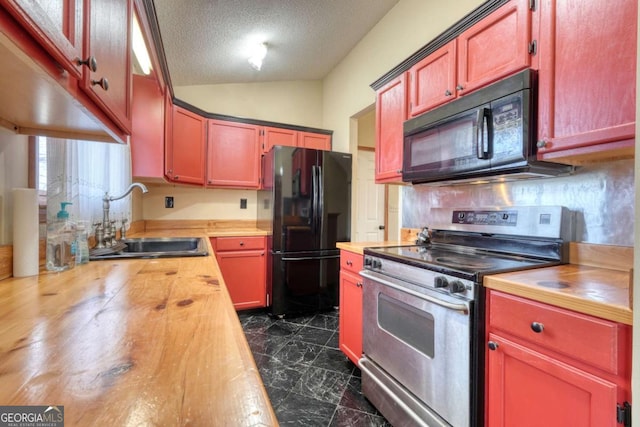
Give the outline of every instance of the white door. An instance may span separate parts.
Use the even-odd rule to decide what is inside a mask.
[[[357,207],[357,223],[355,228],[356,232],[354,242],[367,242],[384,241],[384,230],[385,189],[383,184],[375,184],[375,153],[371,151],[359,150],[357,157],[357,183],[356,187]]]

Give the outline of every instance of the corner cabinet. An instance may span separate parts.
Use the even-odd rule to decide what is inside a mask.
[[[407,117],[407,77],[405,72],[376,91],[376,141],[375,146],[376,168],[375,183],[402,183],[403,141],[403,124]]]
[[[131,150],[132,173],[133,177],[148,180],[164,181],[165,113],[165,97],[157,79],[147,76],[133,75],[133,92],[132,107],[133,111],[132,124],[132,133],[130,142]]]
[[[266,307],[267,300],[266,279],[266,238],[261,236],[251,236],[247,237],[219,237],[210,239],[215,253],[218,264],[235,309],[239,310]]]
[[[633,157],[635,144],[637,12],[638,4],[637,0],[621,0],[613,2],[584,0],[567,1],[557,0],[546,0],[541,2],[540,10],[539,65],[539,92],[538,159],[543,160],[577,164],[590,161]]]
[[[166,169],[165,175],[169,181],[173,182],[191,184],[204,184],[205,174],[205,153],[207,129],[207,121],[204,117],[178,106],[174,105],[168,111],[166,131],[165,154]]]
[[[260,127],[255,125],[210,119],[208,123],[207,170],[206,184],[215,187],[223,187],[257,189],[260,185],[261,151],[260,134]]]
[[[356,366],[362,354],[362,337],[363,333],[362,326],[362,293],[363,279],[358,275],[363,267],[363,255],[345,250],[341,250],[340,261],[340,293],[339,316],[339,348]]]
[[[488,294],[488,328],[486,390],[486,425],[498,427],[537,425],[564,427],[569,425],[582,426],[618,426],[618,407],[622,412],[626,402],[630,402],[631,344],[631,330],[628,326],[563,309],[496,291],[490,290]]]

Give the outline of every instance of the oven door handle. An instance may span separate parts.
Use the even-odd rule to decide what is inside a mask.
[[[460,312],[466,315],[469,315],[469,307],[464,304],[455,304],[427,295],[399,286],[394,283],[374,275],[363,269],[360,273],[360,275],[367,279],[374,281],[399,291],[424,300],[448,309]]]

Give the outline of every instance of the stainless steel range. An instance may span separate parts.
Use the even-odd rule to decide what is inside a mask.
[[[480,426],[483,422],[484,324],[484,289],[481,282],[485,275],[555,265],[568,260],[568,244],[573,234],[572,213],[565,208],[557,207],[517,207],[470,209],[431,209],[433,223],[421,233],[415,246],[365,249],[363,277],[363,356],[360,360],[363,393],[394,426]]]

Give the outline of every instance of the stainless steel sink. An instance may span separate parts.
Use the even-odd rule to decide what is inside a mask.
[[[149,258],[172,257],[183,257],[204,256],[208,255],[207,246],[204,238],[184,237],[167,237],[165,238],[136,238],[126,239],[121,241],[126,246],[122,249],[114,252],[104,253],[109,251],[102,250],[99,254],[90,254],[90,260],[118,259],[119,258]]]

